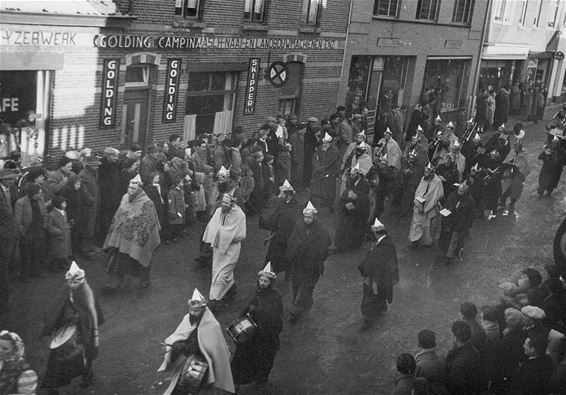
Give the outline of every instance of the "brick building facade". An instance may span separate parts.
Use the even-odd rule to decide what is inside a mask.
[[[62,9],[47,5],[36,9],[7,1],[0,7],[1,39],[0,82],[2,86],[2,105],[0,117],[15,128],[27,123],[41,135],[32,145],[33,155],[58,156],[62,151],[87,147],[99,150],[108,145],[125,148],[134,143],[142,145],[165,140],[172,132],[182,135],[184,140],[192,140],[199,132],[229,133],[236,126],[242,126],[248,135],[252,134],[268,115],[295,112],[301,120],[309,116],[326,117],[335,110],[337,92],[339,88],[350,6],[350,2],[342,0],[241,0],[234,2],[219,0],[118,0],[113,3],[92,1],[74,2]],[[255,106],[246,106],[250,58],[259,59],[259,68],[254,68]],[[273,72],[269,74],[268,65],[281,61]],[[271,85],[270,78],[277,82],[286,81],[282,87]],[[31,112],[37,115],[26,122],[25,117]]]

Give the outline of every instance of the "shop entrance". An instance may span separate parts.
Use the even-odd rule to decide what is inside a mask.
[[[145,148],[147,132],[149,99],[149,89],[134,89],[130,90],[126,89],[124,97],[124,101],[122,117],[122,145],[129,147],[133,144],[139,144],[143,150]]]

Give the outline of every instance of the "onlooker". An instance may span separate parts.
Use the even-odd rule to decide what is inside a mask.
[[[67,203],[65,197],[57,196],[52,199],[52,205],[53,209],[48,213],[46,226],[49,242],[49,250],[50,262],[49,267],[51,271],[58,272],[66,269],[69,264],[69,259],[72,254],[71,245],[70,226],[67,219],[66,209]]]
[[[168,222],[167,229],[167,241],[177,241],[178,237],[182,236],[185,220],[185,204],[183,186],[184,180],[180,178],[172,187],[169,191],[167,197]]]
[[[101,252],[101,249],[96,246],[95,239],[96,232],[100,207],[100,188],[98,178],[98,169],[101,163],[96,157],[90,155],[86,160],[84,169],[79,173],[79,177],[83,185],[93,199],[94,204],[88,207],[88,216],[85,228],[81,232],[82,236],[81,245],[81,253],[89,257]]]
[[[400,374],[396,381],[395,388],[391,394],[394,395],[407,395],[428,394],[429,386],[427,380],[421,377],[415,377],[416,362],[412,355],[405,353],[398,355],[397,362],[397,370]]]
[[[440,356],[436,353],[436,337],[433,331],[426,329],[418,332],[418,348],[419,350],[415,356],[416,365],[416,369],[415,373],[416,377],[423,377],[430,383],[430,394],[446,394],[446,388],[447,368],[445,358]]]
[[[523,363],[519,367],[511,379],[509,385],[509,394],[518,395],[525,395],[548,394],[551,374],[553,369],[551,358],[545,354],[548,340],[545,335],[537,332],[530,332],[524,343],[524,353],[528,359]]]
[[[475,305],[471,303],[467,302],[460,305],[460,311],[463,321],[469,325],[471,332],[471,343],[476,349],[482,353],[485,347],[486,336],[484,330],[481,326],[476,319],[477,313],[477,309]]]
[[[14,204],[17,198],[17,192],[14,187],[14,183],[17,178],[17,173],[8,169],[0,169],[0,314],[8,312],[9,290],[9,271],[15,264],[18,234],[16,227],[14,215]]]
[[[67,219],[71,227],[71,245],[72,255],[77,256],[80,252],[82,235],[82,231],[86,228],[88,220],[90,207],[94,205],[94,199],[82,184],[80,178],[73,173],[68,178],[65,188],[61,191],[60,195],[66,199],[66,206]]]
[[[452,329],[454,348],[447,354],[447,365],[448,375],[447,386],[450,394],[457,395],[477,394],[483,386],[481,369],[482,369],[480,353],[471,343],[472,333],[470,326],[464,321],[457,321],[452,324]]]

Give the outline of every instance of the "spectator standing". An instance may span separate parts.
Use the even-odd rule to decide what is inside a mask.
[[[100,246],[106,235],[114,214],[119,206],[122,196],[126,193],[127,187],[121,180],[121,176],[122,164],[119,160],[119,156],[120,152],[116,149],[112,147],[105,147],[98,172],[98,176],[100,189],[100,200],[99,221],[97,233],[97,244]],[[120,185],[124,185],[124,187],[117,187]],[[130,163],[125,160],[123,163]]]
[[[17,173],[9,169],[0,169],[0,314],[8,312],[9,292],[9,270],[15,263],[15,259],[17,247],[18,234],[15,221],[14,212],[14,204],[17,198],[17,192],[14,187],[14,183],[17,178]]]
[[[88,208],[88,217],[85,229],[82,232],[82,239],[81,252],[88,256],[92,256],[102,251],[95,245],[95,237],[97,228],[99,209],[100,211],[100,189],[98,177],[98,169],[101,163],[95,156],[89,156],[86,160],[84,169],[79,174],[79,178],[86,189],[93,198],[94,204]]]
[[[396,366],[399,375],[396,380],[395,387],[391,395],[424,395],[429,393],[429,385],[426,379],[419,377],[415,377],[416,362],[412,355],[405,353],[398,355]]]
[[[167,195],[167,207],[168,215],[167,222],[168,236],[167,240],[177,241],[177,238],[182,236],[185,220],[185,204],[183,186],[184,180],[179,178],[169,191]]]
[[[70,258],[72,254],[71,244],[70,227],[67,218],[66,209],[67,205],[66,198],[59,196],[52,198],[52,209],[47,216],[47,222],[46,226],[49,242],[49,252],[50,262],[49,266],[51,271],[58,272],[63,270],[68,267]]]
[[[67,184],[59,195],[66,199],[66,207],[67,219],[71,227],[70,233],[71,235],[71,247],[72,255],[77,256],[80,252],[82,232],[87,226],[90,209],[94,204],[94,199],[82,184],[82,182],[78,176],[73,173],[68,177]]]
[[[416,377],[423,377],[429,382],[430,388],[430,393],[439,395],[446,393],[446,379],[447,374],[446,359],[438,355],[436,351],[436,337],[433,331],[426,329],[418,332],[418,350],[419,350],[415,356],[416,366],[415,373]]]
[[[460,307],[460,312],[462,320],[469,326],[471,333],[470,343],[481,353],[485,348],[486,337],[485,332],[481,325],[477,320],[477,307],[473,303],[465,302]]]
[[[481,361],[480,352],[472,345],[471,340],[472,333],[469,325],[463,321],[456,321],[452,325],[453,342],[454,346],[447,356],[447,383],[448,393],[452,395],[475,395],[479,393],[483,386]]]

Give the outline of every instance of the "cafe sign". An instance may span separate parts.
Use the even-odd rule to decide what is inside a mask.
[[[101,98],[100,126],[103,128],[109,128],[115,126],[116,114],[117,105],[116,107],[118,88],[118,79],[120,60],[118,59],[103,59],[102,91]]]
[[[167,68],[164,103],[163,114],[162,119],[163,123],[168,123],[175,122],[176,118],[176,111],[178,96],[181,67],[182,60],[178,58],[173,58],[167,60]]]

